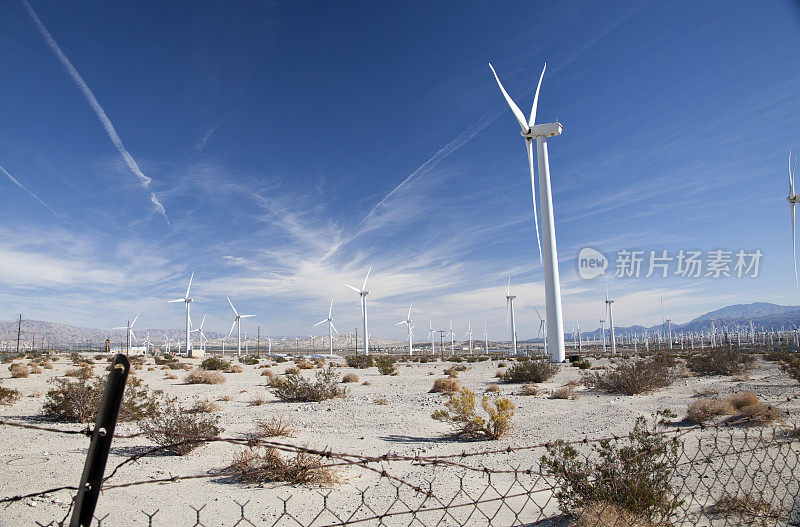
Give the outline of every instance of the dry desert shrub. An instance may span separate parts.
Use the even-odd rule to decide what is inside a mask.
[[[31,373],[31,369],[26,365],[18,363],[13,363],[9,366],[9,370],[12,378],[27,378]]]
[[[498,369],[495,374],[495,378],[504,379],[505,375],[505,370]]]
[[[230,395],[225,395],[218,398],[217,401],[224,402],[229,402],[233,400],[233,397]]]
[[[267,386],[271,388],[279,388],[285,385],[287,381],[285,377],[270,376],[267,382]]]
[[[428,393],[452,393],[460,391],[461,387],[460,383],[457,379],[447,378],[440,378],[435,380],[432,388]]]
[[[649,393],[657,389],[669,386],[674,380],[674,373],[669,361],[657,355],[648,359],[631,360],[620,362],[614,370],[602,372],[594,372],[583,374],[582,383],[590,388],[612,393],[618,393],[626,395]]]
[[[492,383],[484,390],[488,393],[499,393],[500,391],[499,385],[495,383]]]
[[[106,384],[106,376],[82,376],[73,381],[66,378],[57,378],[52,380],[54,387],[48,391],[46,400],[43,407],[44,414],[60,421],[83,423],[92,421],[97,413]],[[155,398],[139,379],[129,376],[126,385],[118,419],[120,421],[138,421],[152,415],[158,411],[158,405]]]
[[[498,396],[492,397],[484,395],[482,399],[482,406],[489,419],[485,419],[477,414],[475,408],[475,394],[466,388],[462,388],[458,393],[453,393],[443,409],[437,410],[431,415],[433,419],[447,423],[451,426],[454,435],[468,439],[483,440],[497,440],[508,434],[511,429],[512,424],[511,420],[514,414],[514,404],[509,400]]]
[[[217,371],[211,371],[199,368],[195,368],[188,373],[184,379],[187,384],[221,384],[225,382],[225,377]]]
[[[290,366],[285,369],[284,374],[287,375],[296,375],[300,374],[300,370],[299,368],[294,366]]]
[[[259,395],[253,400],[248,404],[251,406],[261,406],[267,404],[269,401],[263,397]]]
[[[70,369],[65,372],[65,376],[70,377],[82,378],[83,377],[91,377],[93,374],[93,370],[92,366],[86,363],[82,363],[79,368]]]
[[[174,380],[178,378],[178,376],[170,372],[167,372],[164,377],[165,379]]]
[[[575,392],[577,385],[570,383],[555,389],[552,393],[552,398],[557,399],[575,400],[579,397]]]
[[[15,389],[6,388],[0,385],[0,406],[5,405],[11,405],[15,403],[19,399],[20,395],[19,391]]]
[[[458,370],[456,370],[452,368],[448,368],[443,371],[443,374],[452,379],[454,379],[458,377]]]
[[[221,411],[223,409],[221,407],[213,402],[209,401],[199,401],[192,407],[190,411],[194,413],[212,413]]]
[[[739,520],[745,519],[749,524],[755,524],[757,520],[761,525],[775,525],[774,520],[779,520],[781,517],[781,513],[780,509],[774,507],[760,496],[748,495],[732,495],[725,493],[710,507],[706,511],[713,516],[732,516]],[[773,520],[768,523],[767,520]]]
[[[386,397],[380,397],[373,400],[374,404],[383,405],[387,405],[388,403],[388,401]]]
[[[611,503],[594,501],[584,506],[581,510],[577,512],[572,527],[655,527],[658,525],[647,518],[630,512]]]
[[[293,484],[313,484],[326,486],[335,484],[338,480],[336,473],[331,469],[323,465],[319,457],[303,452],[298,452],[285,458],[275,448],[268,448],[261,450],[251,448],[238,454],[231,465],[225,469],[224,473],[241,483],[253,483],[260,484],[272,482],[283,482]]]
[[[256,421],[256,431],[253,435],[255,439],[271,437],[294,437],[296,430],[290,421],[283,416],[276,416],[266,420],[262,420]]]
[[[338,375],[329,367],[324,370],[317,370],[315,382],[310,382],[298,373],[288,375],[283,379],[284,383],[277,387],[273,387],[273,393],[280,399],[284,401],[295,402],[317,402],[346,395],[346,389],[338,386]]]
[[[165,398],[159,404],[159,411],[144,421],[141,426],[147,437],[162,447],[162,450],[180,456],[185,455],[198,446],[205,440],[218,437],[222,430],[218,425],[219,417],[197,412],[187,411],[179,406],[176,398]]]
[[[342,382],[345,383],[355,383],[359,382],[359,378],[357,374],[353,373],[346,373],[342,378]]]
[[[274,373],[271,369],[267,368],[262,370],[261,376],[264,376],[272,378],[275,374]]]
[[[525,384],[521,386],[519,391],[519,395],[534,396],[539,394],[539,388],[534,384]]]
[[[755,366],[755,360],[754,356],[736,349],[730,349],[716,348],[708,352],[703,352],[692,355],[687,359],[687,367],[694,373],[698,375],[715,375],[732,376],[745,374]]]
[[[372,384],[371,382],[367,380],[362,383],[363,386],[371,386]]]
[[[539,383],[544,382],[551,378],[558,372],[559,368],[557,364],[548,362],[541,360],[525,360],[520,362],[516,362],[507,369],[503,377],[504,381],[512,383]]]
[[[736,392],[729,395],[720,400],[711,398],[699,398],[690,402],[687,407],[687,420],[694,424],[699,424],[717,416],[732,416],[728,424],[740,424],[761,426],[784,420],[783,414],[779,409],[760,400],[754,392]]]
[[[305,359],[300,359],[300,360],[296,362],[296,364],[297,368],[302,369],[314,369],[315,367],[314,363],[311,362]]]
[[[690,423],[695,424],[703,423],[716,416],[723,415],[731,415],[733,412],[733,407],[725,401],[706,397],[702,397],[689,402],[687,406],[687,419]]]
[[[229,373],[231,373],[238,374],[243,372],[244,371],[242,367],[242,366],[236,364],[232,364],[230,368],[224,372]]]
[[[499,368],[503,368],[507,367],[507,363],[503,362],[499,362],[498,365]]]
[[[41,363],[41,367],[44,369],[53,369],[53,365],[51,361],[49,360],[45,360]]]
[[[43,371],[39,365],[35,363],[31,363],[29,366],[31,375],[32,374],[41,374],[44,372]]]
[[[238,358],[238,360],[241,364],[250,365],[255,365],[259,364],[259,362],[258,358],[249,356],[242,356]]]

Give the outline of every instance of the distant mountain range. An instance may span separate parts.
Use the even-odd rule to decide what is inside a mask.
[[[697,332],[710,330],[712,323],[718,328],[749,325],[751,320],[757,330],[788,328],[800,325],[800,306],[785,306],[762,302],[730,305],[699,316],[687,323],[672,325],[673,332]],[[69,348],[85,347],[87,343],[97,349],[103,346],[106,339],[110,339],[112,346],[117,349],[125,340],[125,330],[114,330],[77,327],[59,323],[22,319],[21,346],[29,349],[34,339],[36,347],[40,348],[43,337],[48,347]],[[314,349],[323,351],[323,340],[318,337],[313,341],[308,337],[292,337],[273,337],[273,349],[277,351],[298,348],[302,350]],[[136,329],[135,334],[141,344],[148,335],[154,345],[162,347],[166,338],[172,338],[175,346],[184,338],[182,329]],[[16,321],[0,322],[0,348],[8,345],[13,349],[16,345],[18,325]],[[661,324],[646,328],[642,326],[615,327],[615,335],[639,335],[646,330],[651,332],[661,329]],[[377,347],[403,346],[402,341],[372,336],[370,342]],[[206,331],[210,344],[218,346],[225,335]],[[582,332],[582,336],[591,339],[600,339],[600,329]],[[348,336],[335,337],[336,346],[346,346]],[[255,342],[255,335],[250,335],[248,341],[252,347]],[[235,339],[228,339],[226,346],[235,346]],[[263,335],[262,343],[267,339]]]

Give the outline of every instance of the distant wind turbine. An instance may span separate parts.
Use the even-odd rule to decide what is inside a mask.
[[[435,357],[435,331],[432,326],[432,321],[429,321],[429,331],[428,336],[430,337],[431,341],[431,352]]]
[[[235,315],[234,321],[229,332],[228,339],[230,337],[235,326],[237,329],[237,356],[241,356],[241,319],[244,318],[254,317],[256,315],[239,315],[237,311],[231,301],[229,297],[226,297]]]
[[[539,93],[546,67],[543,68],[537,87],[530,116],[527,122],[523,113],[507,93],[493,67],[489,64],[499,87],[506,101],[520,124],[525,141],[530,171],[535,222],[540,258],[544,265],[546,312],[547,319],[551,322],[548,326],[549,346],[548,352],[551,362],[565,362],[564,338],[559,274],[548,156],[547,139],[561,134],[563,128],[561,123],[535,124]],[[533,139],[536,139],[539,183],[540,204],[543,218],[541,242],[539,235],[538,218],[536,212],[536,200],[533,155]]]
[[[207,316],[204,314],[200,324],[197,329],[192,330],[192,332],[198,332],[200,339],[200,352],[199,356],[204,356],[205,352],[205,344],[208,340],[203,330],[204,323]]]
[[[408,346],[409,356],[413,356],[413,333],[412,329],[413,327],[413,323],[411,318],[411,314],[413,303],[412,301],[409,306],[408,314],[406,319],[397,323],[396,325],[401,325],[405,324],[407,326],[408,342]]]
[[[483,331],[485,346],[485,351],[488,356],[489,350],[488,337],[488,333],[486,323]]]
[[[194,271],[192,271],[185,296],[181,298],[169,301],[170,303],[183,302],[185,303],[185,319],[186,329],[185,327],[186,335],[186,347],[187,357],[192,357],[191,341],[190,336],[191,331],[190,326],[191,326],[190,311],[190,305],[193,300],[189,295],[194,273]]]
[[[471,322],[468,322],[468,330],[466,334],[464,335],[468,337],[469,349],[470,356],[473,352],[473,336],[471,328]]]
[[[511,294],[510,289],[510,277],[509,275],[506,291],[507,325],[507,329],[510,323],[512,349],[513,355],[517,355],[517,342],[513,301],[517,297]]]
[[[455,333],[452,320],[450,322],[450,326],[448,332],[451,342],[451,356],[454,356],[454,339]]]
[[[129,322],[127,326],[112,328],[115,329],[126,329],[126,344],[127,348],[125,353],[128,354],[130,349],[131,344],[131,340],[138,343],[133,332],[133,327],[136,321],[138,320],[139,314],[137,314],[133,321],[134,322]]]
[[[371,271],[371,266],[366,274],[361,290],[350,285],[346,284],[345,285],[360,295],[362,315],[364,340],[364,354],[369,356],[369,337],[367,319],[366,296],[370,293],[366,289],[367,280]]]
[[[613,305],[614,301],[613,299],[609,299],[607,283],[606,284],[606,292],[605,303],[607,307],[608,313],[610,332],[611,353],[616,355],[616,344],[614,328],[613,317]]]
[[[796,156],[793,164],[792,159],[791,149],[789,155],[789,195],[787,196],[787,200],[790,206],[790,211],[792,234],[792,241],[795,277],[797,286],[800,286],[800,280],[798,280],[797,256],[796,245],[796,228],[795,205],[800,202],[800,197],[795,192],[795,179],[794,179],[796,163]]]
[[[332,308],[334,299],[332,298],[329,310],[328,318],[322,320],[313,326],[317,326],[327,322],[328,326],[329,334],[329,354],[332,358],[333,354],[333,332],[335,331],[338,336],[339,332],[336,329],[333,323],[332,314]]]

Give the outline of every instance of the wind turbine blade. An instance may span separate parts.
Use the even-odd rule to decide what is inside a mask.
[[[201,332],[204,324],[205,318],[206,320],[206,315],[204,314],[203,318],[199,327],[200,331],[201,329]]]
[[[540,258],[540,263],[544,262],[543,261],[537,211],[535,178],[533,158],[533,144],[532,140],[526,140],[526,147],[529,163],[532,191],[533,213],[534,217],[537,242]],[[538,96],[538,89],[537,94]]]
[[[411,320],[411,313],[413,304],[413,300],[410,304],[408,313],[407,318],[407,320]]]
[[[497,83],[504,97],[519,123],[521,127],[524,132],[528,130],[529,128],[525,120],[524,115],[519,108],[511,98],[505,89],[500,80],[496,72],[491,63],[489,63],[490,68],[493,73]]]
[[[236,318],[233,323],[229,332],[229,334],[227,338],[231,338],[230,337],[235,326],[237,322]]]
[[[185,299],[183,298],[179,298],[181,299],[177,299],[169,301],[169,303],[184,302],[185,302]]]
[[[542,315],[538,312],[538,310],[536,306],[533,306],[535,311],[536,311],[537,315],[540,319],[541,322],[544,319],[540,316]]]
[[[348,284],[345,284],[347,287],[360,294],[361,294],[361,290],[358,289]]]
[[[248,318],[256,316],[257,315],[251,314],[247,315],[242,315],[238,318]]]
[[[368,278],[371,271],[371,266],[370,266],[366,275],[365,278],[362,288],[362,291],[365,291]]]
[[[193,278],[194,272],[193,270],[188,284],[188,285],[185,297],[187,299],[189,298],[189,294]]]
[[[545,63],[539,79],[534,99],[530,116],[529,123],[528,123],[530,128],[535,124],[535,120],[537,111],[538,100],[540,89],[545,71],[546,67],[546,63]]]
[[[510,296],[510,275],[509,275],[506,288],[507,296]]]
[[[137,314],[130,326],[132,329],[138,319],[140,315],[141,314]]]
[[[395,324],[397,325],[407,324],[407,321],[403,320],[405,321],[402,321]]]
[[[325,319],[313,325],[315,326],[319,326],[319,325],[324,323],[328,321],[328,319]]]
[[[332,319],[332,308],[334,300],[332,297],[329,310],[329,314],[328,318],[331,319]]]
[[[237,317],[238,315],[238,313],[230,300],[230,298],[226,296],[226,298],[229,303],[229,304],[234,312]]]
[[[331,327],[334,332],[338,335],[340,334],[331,320]]]

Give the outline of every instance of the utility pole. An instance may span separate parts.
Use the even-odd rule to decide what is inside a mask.
[[[16,353],[18,354],[20,350],[21,327],[22,318],[22,314],[20,314],[19,317],[18,328],[18,332],[16,349]]]

